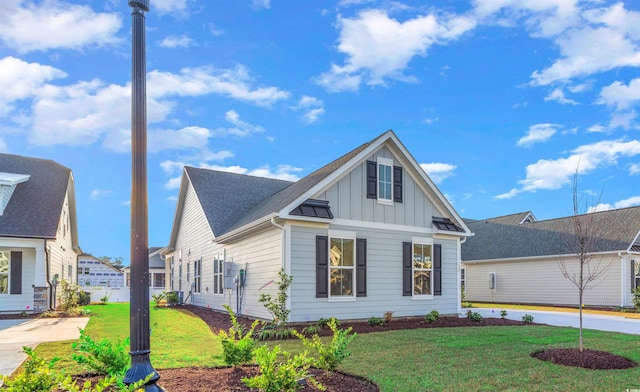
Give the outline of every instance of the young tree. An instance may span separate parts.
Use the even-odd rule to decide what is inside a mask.
[[[576,287],[578,292],[579,322],[579,351],[583,352],[583,299],[585,291],[596,286],[613,264],[613,261],[605,262],[597,252],[603,239],[603,235],[607,225],[598,219],[599,215],[588,210],[588,203],[583,201],[578,191],[578,170],[576,170],[572,184],[573,208],[573,214],[570,219],[568,234],[565,238],[565,245],[568,252],[566,257],[562,257],[558,262],[562,275]],[[594,204],[599,205],[600,197],[598,197],[598,202]]]

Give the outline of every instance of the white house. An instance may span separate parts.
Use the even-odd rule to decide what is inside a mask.
[[[290,322],[309,321],[331,316],[343,319],[363,319],[393,311],[395,316],[421,316],[434,309],[443,314],[457,314],[460,310],[460,241],[472,234],[452,206],[393,132],[388,131],[296,182],[291,182],[191,167],[184,168],[172,231],[166,257],[171,289],[184,293],[185,302],[218,310],[229,303],[237,313],[267,319],[271,317],[258,299],[262,293],[277,294],[278,270],[283,269],[294,278],[289,291]]]
[[[81,254],[78,258],[78,285],[85,288],[99,287],[106,288],[120,288],[124,287],[124,275],[121,270],[111,265],[105,263],[99,259],[89,254]]]
[[[56,306],[56,288],[60,281],[76,282],[77,255],[81,253],[78,242],[74,180],[71,170],[53,161],[6,154],[0,154],[0,312],[8,312],[15,313],[25,311],[41,312]]]
[[[560,268],[563,264],[570,274],[579,274],[575,248],[575,232],[572,222],[573,216],[538,221],[530,211],[516,214],[481,220],[467,220],[468,227],[476,234],[462,245],[462,259],[465,271],[465,291],[468,301],[506,303],[564,305],[578,306],[579,301],[577,287],[563,276]],[[578,217],[593,231],[592,247],[587,254],[592,258],[586,272],[591,275],[598,267],[603,273],[600,278],[591,283],[584,292],[583,305],[598,307],[632,307],[632,291],[640,286],[640,206],[585,214]]]
[[[151,247],[149,250],[149,299],[155,294],[159,294],[167,290],[166,273],[165,269],[166,269],[164,257],[163,253],[166,248],[158,247]],[[128,291],[130,288],[130,267],[124,267],[123,272],[124,282]]]

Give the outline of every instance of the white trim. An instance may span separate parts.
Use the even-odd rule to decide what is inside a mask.
[[[356,233],[355,231],[335,230],[330,229],[329,231],[328,229],[328,236],[330,237],[347,239],[351,239],[355,240],[356,238]]]
[[[433,238],[423,237],[412,237],[412,244],[431,245],[433,246],[434,240],[433,242]]]
[[[627,249],[627,253],[629,253],[631,252],[631,248],[639,241],[640,234],[640,230],[636,235],[636,236]]]
[[[357,289],[357,273],[356,269],[357,259],[357,246],[356,233],[352,231],[334,230],[329,230],[328,233],[327,266],[328,264],[327,288],[328,300],[331,302],[335,302],[349,300],[355,301]],[[353,241],[353,265],[350,267],[337,267],[331,265],[331,239],[336,239],[349,240]],[[352,270],[352,296],[344,296],[340,295],[334,296],[331,293],[331,272],[332,268],[337,269]]]
[[[412,237],[411,252],[412,280],[411,284],[412,290],[412,299],[433,299],[434,295],[434,250],[433,238],[417,237]],[[415,265],[413,258],[415,245],[429,246],[431,254],[430,253],[431,268],[422,268],[418,270],[423,271],[429,271],[430,284],[429,284],[430,294],[415,294],[415,274],[416,270]]]
[[[342,219],[336,218],[331,223],[335,226],[347,226],[359,228],[370,229],[376,229],[388,231],[398,231],[418,233],[429,235],[433,235],[435,233],[434,229],[430,228],[414,226],[399,225],[366,221],[359,221],[346,219]]]
[[[394,183],[393,173],[394,169],[394,162],[392,159],[381,157],[380,156],[376,158],[376,188],[377,201],[379,204],[390,205],[394,205],[394,197],[393,193]],[[389,181],[390,189],[390,198],[381,198],[380,193],[380,185],[381,181],[380,170],[380,166],[385,166],[390,168],[390,177]]]
[[[553,255],[533,256],[529,256],[509,258],[492,259],[472,260],[463,260],[462,263],[465,264],[474,264],[497,263],[506,263],[516,261],[530,261],[550,259],[566,258],[577,257],[577,254],[562,254],[560,255]],[[597,256],[616,256],[620,251],[608,251],[606,252],[600,252],[590,253],[590,255]],[[640,254],[636,252],[631,252],[628,254]]]

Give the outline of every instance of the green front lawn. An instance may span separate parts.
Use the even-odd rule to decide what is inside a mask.
[[[351,343],[352,356],[343,363],[340,370],[363,376],[376,382],[383,391],[419,391],[436,390],[459,391],[505,390],[518,391],[547,391],[551,390],[574,391],[592,390],[607,391],[623,391],[629,389],[640,389],[640,368],[626,370],[596,371],[578,368],[563,367],[531,358],[529,354],[534,351],[552,347],[575,347],[577,343],[577,329],[540,326],[517,327],[482,327],[427,329],[361,334]],[[172,308],[156,309],[151,308],[152,364],[158,369],[172,367],[221,365],[221,346],[219,340],[200,319]],[[90,307],[95,313],[87,327],[87,332],[94,340],[109,336],[124,337],[128,334],[128,304],[109,304]],[[585,330],[585,345],[591,349],[608,351],[640,362],[640,336]],[[41,344],[37,351],[45,357],[58,356],[69,357],[70,342]],[[284,349],[295,352],[301,349],[301,345],[296,339],[268,344],[281,344]]]

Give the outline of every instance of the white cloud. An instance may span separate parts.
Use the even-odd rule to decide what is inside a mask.
[[[338,17],[337,24],[340,30],[338,51],[345,54],[347,58],[343,66],[332,64],[330,70],[320,75],[315,81],[330,92],[357,90],[362,82],[371,85],[384,85],[388,79],[408,82],[415,81],[414,77],[404,75],[404,71],[413,57],[426,55],[428,49],[435,44],[445,44],[460,37],[461,35],[475,27],[475,20],[466,16],[447,15],[440,18],[434,14],[419,16],[402,22],[390,17],[386,10],[374,9],[365,9],[353,18]]]
[[[0,4],[0,40],[4,45],[21,53],[33,51],[44,51],[50,49],[81,49],[118,43],[117,33],[121,27],[122,21],[119,15],[114,13],[96,13],[88,6],[65,3],[60,1],[44,1],[37,4],[15,0],[3,0]]]
[[[230,110],[225,113],[225,120],[235,126],[231,128],[219,128],[215,130],[215,136],[221,136],[232,135],[240,137],[246,137],[252,134],[257,133],[262,133],[266,131],[262,126],[258,125],[253,125],[247,122],[240,119],[240,115],[234,110]]]
[[[588,133],[599,133],[606,132],[606,128],[600,124],[595,124],[590,127],[587,130]]]
[[[164,188],[168,190],[178,189],[180,188],[181,180],[181,176],[176,177],[172,178],[166,182]]]
[[[429,176],[436,184],[440,184],[443,180],[453,175],[456,168],[456,166],[451,164],[441,163],[421,163],[420,166]]]
[[[519,181],[521,188],[515,188],[506,193],[495,197],[499,199],[510,198],[522,192],[534,192],[540,189],[552,190],[557,189],[568,183],[575,173],[582,174],[590,172],[600,167],[615,165],[620,158],[640,155],[640,141],[634,140],[626,142],[621,140],[607,140],[581,146],[573,150],[567,158],[559,158],[554,160],[542,159],[537,162],[526,167],[526,179]]]
[[[170,130],[166,129],[162,130],[150,130],[148,134],[148,151],[152,153],[164,150],[197,149],[207,145],[209,139],[212,135],[211,131],[205,128],[195,126],[191,126],[176,130]]]
[[[113,193],[109,190],[105,190],[96,188],[97,189],[93,189],[90,193],[90,199],[93,200],[97,200],[103,196]]]
[[[167,36],[158,44],[162,47],[169,48],[187,48],[193,45],[194,43],[193,39],[192,39],[186,35],[180,36]]]
[[[575,100],[567,98],[566,97],[562,88],[556,88],[546,97],[543,99],[546,101],[555,101],[561,104],[567,104],[576,105],[578,104]]]
[[[589,213],[593,212],[604,211],[613,209],[626,208],[640,205],[640,196],[633,196],[633,197],[615,202],[613,205],[606,203],[600,203],[594,207],[590,207],[587,212]]]
[[[279,165],[273,170],[268,164],[254,169],[249,169],[238,165],[226,166],[208,164],[203,162],[196,166],[207,169],[254,176],[277,179],[295,182],[300,178],[298,174],[303,170],[300,168],[288,165]],[[187,164],[173,161],[166,161],[160,164],[164,171],[169,174],[181,169]],[[178,189],[180,186],[181,176],[170,178],[165,184],[165,189]]]
[[[8,146],[5,141],[1,138],[0,139],[0,152],[6,153],[7,151],[8,153]]]
[[[621,81],[616,81],[608,86],[602,88],[597,103],[606,105],[613,108],[617,111],[621,111],[626,110],[636,105],[640,100],[640,78],[637,78],[630,81],[628,85],[624,85]]]
[[[301,118],[305,123],[310,124],[317,122],[320,118],[325,112],[323,101],[317,98],[304,95],[306,96],[302,96],[297,105],[292,107],[293,110],[299,110],[304,111]]]
[[[66,73],[53,67],[36,63],[28,63],[20,59],[11,56],[0,59],[0,92],[0,116],[6,115],[12,111],[13,107],[12,103],[18,100],[33,97],[46,82],[56,79],[67,77]]]
[[[632,123],[638,116],[635,110],[623,112],[613,112],[611,115],[611,119],[609,125],[609,129],[614,129],[619,128],[628,129],[632,128]]]
[[[254,8],[259,9],[263,8],[265,9],[269,9],[270,7],[270,0],[252,0],[252,4]]]
[[[634,164],[631,164],[629,167],[629,174],[632,175],[636,175],[640,174],[640,164],[636,164],[638,163]]]
[[[187,0],[153,0],[150,5],[150,12],[157,10],[161,14],[168,14],[185,15],[187,12]]]
[[[558,125],[556,124],[544,123],[536,124],[531,126],[528,131],[526,135],[517,141],[517,145],[523,147],[528,147],[534,144],[548,141],[557,131]]]

